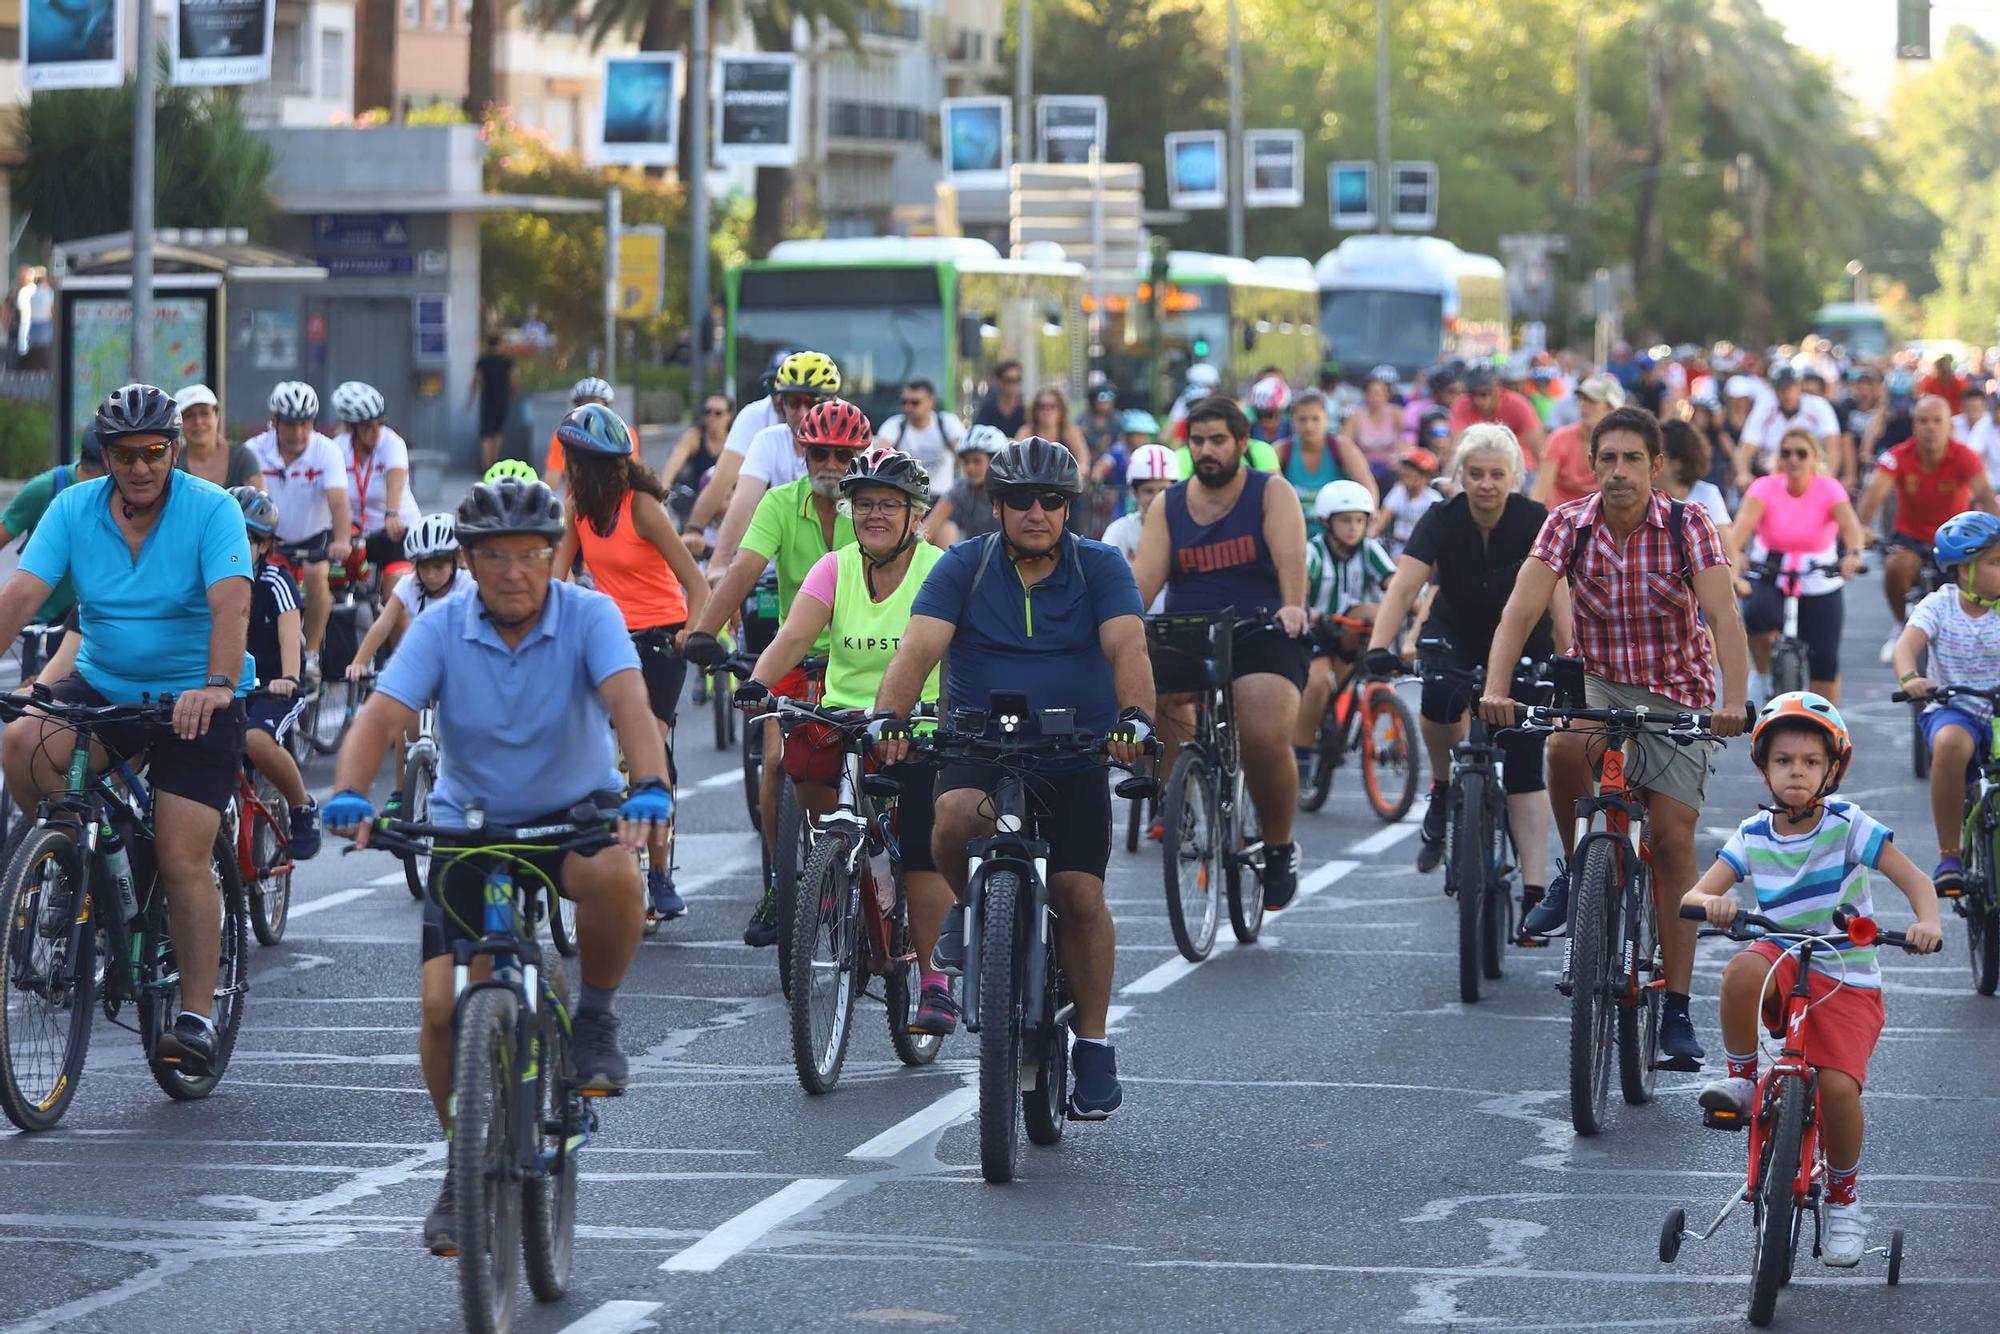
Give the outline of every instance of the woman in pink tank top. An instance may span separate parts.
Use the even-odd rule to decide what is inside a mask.
[[[1342,425],[1342,436],[1359,448],[1376,480],[1378,493],[1393,483],[1405,438],[1403,413],[1393,400],[1399,377],[1393,367],[1384,365],[1375,367],[1366,381],[1364,406]]]

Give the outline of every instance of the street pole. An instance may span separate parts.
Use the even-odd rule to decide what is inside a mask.
[[[616,354],[616,321],[619,302],[618,265],[622,224],[622,189],[615,185],[608,188],[605,204],[605,249],[604,268],[603,357],[600,372],[604,379],[615,386]]]
[[[1245,250],[1243,188],[1244,175],[1243,144],[1242,58],[1239,27],[1239,0],[1228,0],[1228,55],[1229,75],[1228,98],[1228,147],[1225,157],[1224,171],[1227,191],[1227,251],[1232,256],[1242,256]]]
[[[1016,29],[1017,60],[1015,92],[1016,145],[1015,162],[1024,162],[1030,159],[1033,52],[1032,47],[1032,26],[1029,0],[1017,0]]]
[[[155,145],[154,94],[156,80],[155,57],[155,25],[152,0],[137,0],[137,42],[133,136],[130,371],[131,382],[149,383],[152,373],[150,362],[154,316]]]
[[[1088,323],[1089,360],[1092,366],[1098,365],[1103,357],[1104,297],[1105,254],[1102,144],[1092,143],[1089,155],[1091,174],[1091,213],[1090,217],[1092,262],[1090,274],[1091,296],[1091,317]]]
[[[694,95],[689,98],[691,115],[690,144],[695,161],[685,166],[690,224],[689,290],[691,410],[697,411],[707,388],[708,341],[704,333],[709,309],[709,244],[706,170],[709,158],[708,133],[709,0],[693,0],[689,79]]]
[[[1575,121],[1576,157],[1575,196],[1579,208],[1588,207],[1591,195],[1590,136],[1591,102],[1589,56],[1586,33],[1586,6],[1579,4],[1576,27],[1576,98]]]
[[[1376,197],[1378,231],[1385,234],[1390,231],[1391,196],[1390,163],[1389,25],[1387,0],[1375,0],[1377,48],[1376,55]]]

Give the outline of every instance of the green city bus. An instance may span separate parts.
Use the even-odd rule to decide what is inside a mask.
[[[1239,393],[1267,366],[1278,366],[1292,385],[1313,384],[1323,354],[1318,322],[1318,290],[1309,260],[1276,256],[1256,261],[1202,252],[1171,251],[1168,260],[1168,286],[1162,300],[1162,345],[1167,383],[1157,387],[1149,382],[1151,286],[1149,277],[1139,276],[1105,293],[1102,368],[1132,402],[1165,403],[1180,386],[1190,365],[1204,363],[1217,368],[1224,392]]]

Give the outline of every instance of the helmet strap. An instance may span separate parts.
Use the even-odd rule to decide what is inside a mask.
[[[1989,610],[2000,606],[2000,597],[1988,598],[1978,595],[1974,590],[1974,583],[1970,573],[1971,559],[1962,565],[1958,588],[1960,595],[1978,607]]]

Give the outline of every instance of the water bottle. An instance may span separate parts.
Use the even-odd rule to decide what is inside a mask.
[[[140,907],[135,891],[133,871],[129,856],[116,830],[107,825],[100,838],[98,851],[116,887],[118,900],[124,921],[129,923],[139,917]]]
[[[895,892],[890,859],[886,851],[878,849],[870,852],[868,863],[878,907],[885,916],[894,911]]]

